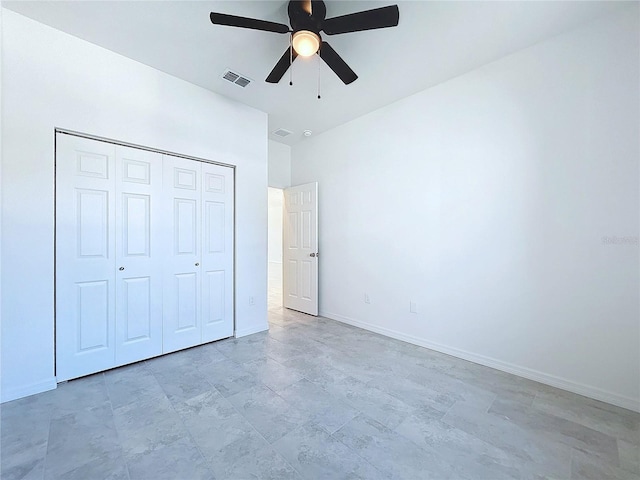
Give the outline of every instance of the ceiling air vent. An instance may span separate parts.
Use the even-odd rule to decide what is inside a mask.
[[[292,134],[292,132],[282,128],[273,132],[273,135],[281,137],[285,137],[291,134]]]
[[[242,87],[245,87],[251,83],[251,80],[236,73],[230,70],[226,70],[222,77],[224,79]]]

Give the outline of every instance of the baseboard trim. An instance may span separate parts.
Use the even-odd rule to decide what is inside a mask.
[[[632,398],[611,392],[532,369],[471,352],[436,343],[411,335],[357,320],[338,314],[325,311],[320,311],[321,316],[376,333],[452,356],[465,360],[512,374],[594,399],[640,413],[640,401]]]
[[[239,338],[268,330],[268,323],[267,325],[257,326],[239,330],[236,330],[235,335],[236,338]]]
[[[7,402],[32,395],[55,389],[57,386],[56,377],[51,377],[51,378],[38,382],[14,388],[3,388],[2,391],[1,403]]]

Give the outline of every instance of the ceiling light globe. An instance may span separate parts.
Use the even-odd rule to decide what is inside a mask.
[[[318,51],[320,44],[320,37],[313,32],[306,30],[302,30],[293,34],[292,43],[294,49],[300,56],[307,57],[314,55]]]

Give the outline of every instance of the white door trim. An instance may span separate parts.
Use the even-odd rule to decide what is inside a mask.
[[[232,168],[233,168],[235,173],[236,166],[234,165],[194,156],[182,154],[143,145],[108,138],[76,131],[56,127],[54,130],[54,135],[58,133],[99,141],[116,145],[134,148],[176,157],[191,160]]]

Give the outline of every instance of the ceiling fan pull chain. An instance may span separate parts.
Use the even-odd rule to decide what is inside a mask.
[[[290,33],[290,43],[289,50],[290,56],[289,54],[290,63],[289,67],[290,79],[289,85],[291,86],[293,85],[292,80],[292,70],[293,54],[292,56],[293,50],[293,45],[292,43],[293,39],[293,35],[294,34]]]
[[[321,59],[319,51],[315,54],[317,55],[318,75],[317,94],[317,99],[321,99],[320,85],[321,75]]]

